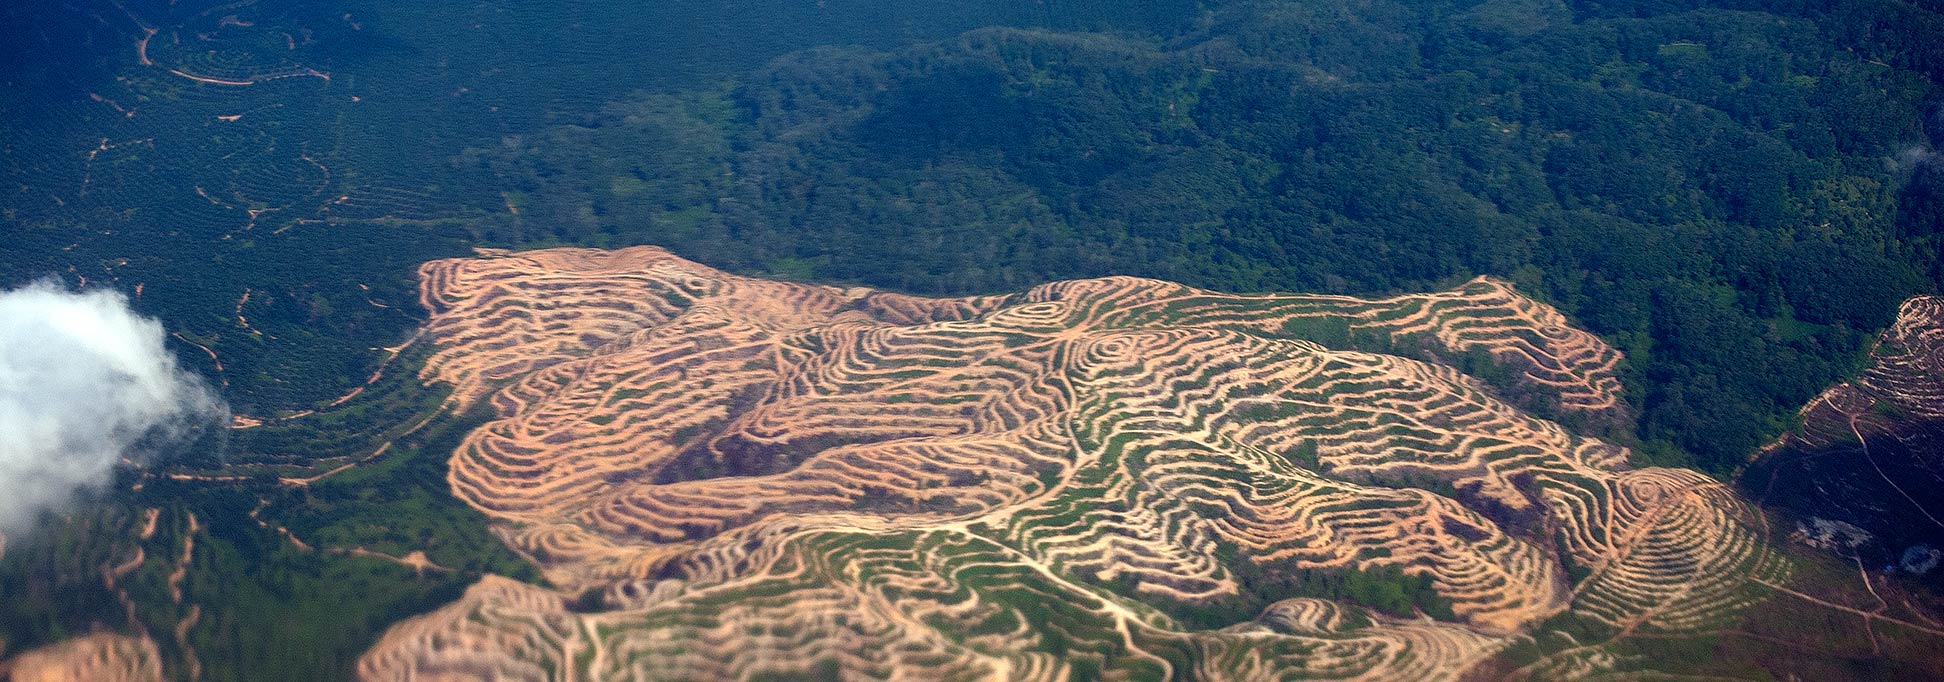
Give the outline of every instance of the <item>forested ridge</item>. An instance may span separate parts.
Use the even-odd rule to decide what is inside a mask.
[[[1726,472],[1787,424],[1793,410],[1848,370],[1903,297],[1937,287],[1940,167],[1931,143],[1939,46],[1921,38],[1939,15],[1895,3],[1779,8],[1494,2],[1244,4],[1215,10],[1198,28],[1168,39],[996,28],[895,51],[828,48],[787,56],[721,90],[636,96],[581,121],[461,154],[457,167],[503,187],[518,213],[496,212],[473,223],[482,238],[502,243],[662,244],[715,264],[802,279],[847,281],[936,294],[991,291],[1059,278],[1132,273],[1232,291],[1309,290],[1360,294],[1419,290],[1479,274],[1499,275],[1552,302],[1626,352],[1641,450],[1654,460]]]
[[[10,287],[52,275],[80,287],[114,287],[176,334],[181,359],[225,389],[225,398],[241,413],[273,416],[325,404],[356,386],[382,359],[374,349],[399,343],[420,320],[411,278],[419,262],[466,254],[473,241],[463,226],[487,210],[507,211],[500,186],[471,184],[451,164],[462,151],[577,120],[632,92],[713,88],[788,52],[829,44],[891,48],[993,24],[1064,29],[1176,30],[1199,14],[1194,2],[1067,3],[846,0],[713,3],[312,0],[85,0],[0,4],[0,227],[1,282]]]
[[[804,7],[783,1],[713,16],[690,8],[589,5],[554,13],[485,5],[455,15],[434,3],[321,7],[276,1],[229,8],[148,4],[8,9],[22,36],[9,50],[5,215],[14,237],[0,246],[12,282],[51,274],[125,291],[179,334],[183,359],[217,378],[240,411],[269,415],[330,401],[354,386],[415,323],[411,268],[474,246],[657,244],[734,271],[942,294],[1006,291],[1053,279],[1132,273],[1228,291],[1303,290],[1368,294],[1426,289],[1482,273],[1509,278],[1625,350],[1638,449],[1656,460],[1725,472],[1787,424],[1794,408],[1849,370],[1904,295],[1937,289],[1944,201],[1936,81],[1944,69],[1944,21],[1933,4],[1899,2],[1236,2],[1113,7],[1083,3],[904,6],[891,13],[867,2]],[[240,88],[181,80],[167,68],[251,82]],[[47,49],[65,43],[102,46],[73,54]]]

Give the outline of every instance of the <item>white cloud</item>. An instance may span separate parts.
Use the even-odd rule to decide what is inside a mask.
[[[201,379],[178,368],[174,357],[165,347],[162,325],[131,311],[124,296],[112,291],[73,292],[54,282],[43,282],[0,293],[0,530],[20,530],[44,509],[59,508],[80,489],[104,484],[121,458],[142,459],[150,447],[185,437],[196,428],[220,418],[222,406]]]

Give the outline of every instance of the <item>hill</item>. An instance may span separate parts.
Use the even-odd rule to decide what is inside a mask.
[[[424,376],[454,385],[455,409],[486,402],[496,416],[469,435],[450,461],[452,493],[489,516],[506,542],[539,563],[558,593],[489,578],[457,603],[395,627],[359,665],[365,679],[402,679],[454,670],[576,670],[593,677],[713,678],[817,673],[902,678],[1239,675],[1258,669],[1284,677],[1452,678],[1533,638],[1549,643],[1516,655],[1520,674],[1551,678],[1594,669],[1639,670],[1654,663],[1616,660],[1606,646],[1629,637],[1708,637],[1788,576],[1787,564],[1764,544],[1758,516],[1723,485],[1685,470],[1630,467],[1624,450],[1524,415],[1497,396],[1525,388],[1569,412],[1615,409],[1617,353],[1544,307],[1487,278],[1447,292],[1372,300],[1318,295],[1226,295],[1138,277],[1064,281],[1009,295],[940,299],[736,277],[645,247],[609,252],[563,249],[434,262],[421,269],[433,352]],[[1501,387],[1403,354],[1489,357]],[[1366,350],[1327,347],[1305,339],[1302,329],[1332,330]]]
[[[1633,436],[1656,461],[1726,474],[1787,427],[1793,410],[1848,373],[1903,298],[1936,290],[1944,187],[1934,123],[1944,18],[1922,3],[1575,2],[1078,3],[751,2],[713,10],[596,1],[550,12],[511,2],[90,2],[8,6],[0,75],[8,85],[0,215],[13,229],[0,250],[11,283],[47,276],[125,291],[143,312],[166,319],[183,361],[213,378],[240,413],[263,419],[317,408],[353,389],[418,322],[410,305],[413,267],[479,247],[660,245],[732,272],[950,296],[1016,290],[1046,281],[1125,274],[1229,291],[1310,291],[1375,296],[1439,288],[1484,274],[1515,282],[1625,352]]]
[[[1944,301],[1944,298],[1919,296],[1904,303],[1894,324],[1880,336],[1870,355],[1870,366],[1855,379],[1833,386],[1802,408],[1798,426],[1760,453],[1739,480],[1750,497],[1787,512],[1800,539],[1845,554],[1865,558],[1873,565],[1921,577],[1933,571],[1944,545],[1944,524],[1934,512],[1944,508]]]
[[[237,412],[233,428],[119,473],[112,485],[0,542],[0,665],[53,674],[295,682],[434,668],[526,672],[683,661],[671,674],[1006,671],[1388,676],[1469,669],[1468,679],[1673,674],[1759,679],[1935,679],[1936,573],[1918,572],[1938,548],[1934,302],[1944,278],[1944,15],[1934,0],[1380,0],[529,2],[518,0],[76,0],[0,4],[0,286],[48,278],[123,293]],[[782,620],[789,605],[843,605],[843,620]]]

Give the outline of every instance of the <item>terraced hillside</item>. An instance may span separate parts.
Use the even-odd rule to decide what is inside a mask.
[[[498,417],[469,435],[449,463],[453,493],[497,520],[502,539],[540,564],[559,592],[491,578],[456,604],[393,628],[359,665],[365,680],[406,680],[495,671],[510,679],[711,679],[792,673],[902,679],[1216,678],[1451,679],[1489,659],[1516,679],[1642,668],[1648,661],[1611,655],[1603,644],[1628,635],[1679,638],[1720,626],[1787,569],[1760,541],[1758,517],[1723,486],[1690,471],[1628,468],[1624,450],[1525,415],[1497,396],[1539,390],[1569,412],[1616,409],[1615,351],[1500,282],[1481,278],[1452,291],[1375,300],[1305,295],[1224,295],[1154,280],[1112,278],[1051,283],[1015,295],[944,299],[739,278],[645,247],[611,252],[563,249],[432,262],[421,270],[433,352],[424,378],[453,384],[456,409],[487,401]],[[1500,388],[1432,362],[1312,343],[1305,332],[1431,358],[1484,354],[1506,371]]]
[[[145,637],[132,637],[106,633],[96,633],[79,637],[16,657],[0,665],[0,678],[22,682],[159,682],[165,678],[155,643]]]
[[[1896,322],[1880,336],[1863,375],[1832,387],[1802,408],[1797,428],[1769,447],[1741,479],[1751,496],[1790,511],[1796,518],[1795,539],[1919,575],[1933,572],[1944,555],[1944,450],[1944,297],[1915,297],[1902,304]]]

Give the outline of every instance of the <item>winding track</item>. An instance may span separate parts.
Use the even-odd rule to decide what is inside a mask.
[[[1159,281],[1123,277],[1052,283],[1016,294],[946,300],[736,277],[645,246],[618,251],[559,249],[432,262],[420,269],[432,354],[423,378],[453,384],[455,409],[486,401],[499,417],[471,434],[450,460],[453,494],[495,519],[501,538],[537,562],[563,593],[598,593],[595,612],[570,611],[564,594],[490,578],[451,606],[393,628],[359,665],[364,680],[421,680],[495,673],[506,679],[726,679],[769,673],[833,673],[851,679],[1023,679],[1196,677],[1252,679],[1435,679],[1455,677],[1551,618],[1566,617],[1584,643],[1538,659],[1520,674],[1572,678],[1623,664],[1599,649],[1612,638],[1716,629],[1785,571],[1759,539],[1755,514],[1720,484],[1683,470],[1628,469],[1624,450],[1527,416],[1497,397],[1506,388],[1543,395],[1564,411],[1619,410],[1616,351],[1500,281],[1481,278],[1452,291],[1375,300],[1309,295],[1225,295]],[[1241,591],[1237,562],[1296,569],[1397,570],[1423,578],[1452,605],[1455,622],[1388,619],[1315,598],[1278,601],[1254,621],[1212,632],[1184,627],[1157,607],[1216,603]],[[1494,388],[1451,368],[1373,350],[1451,358],[1478,353],[1509,371],[1513,385]],[[1320,329],[1366,350],[1329,349],[1308,339]]]

